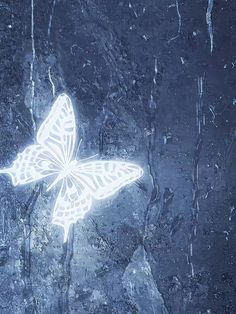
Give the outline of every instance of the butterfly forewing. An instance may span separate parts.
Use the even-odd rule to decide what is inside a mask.
[[[39,129],[37,136],[37,144],[28,146],[23,152],[18,155],[10,168],[6,169],[1,169],[0,173],[5,173],[10,175],[14,185],[23,184],[33,182],[51,175],[60,174],[64,166],[68,164],[71,160],[73,155],[76,137],[75,119],[72,104],[69,97],[62,93],[56,100],[48,116]]]
[[[93,198],[98,199],[103,199],[110,196],[116,192],[122,187],[132,182],[141,177],[143,173],[142,169],[138,166],[134,164],[120,161],[92,161],[85,163],[78,163],[78,165],[73,173],[73,175],[77,178],[78,182],[88,188]]]
[[[48,149],[54,156],[62,166],[69,163],[71,161],[74,151],[76,136],[76,131],[75,118],[72,104],[70,98],[65,94],[61,94],[56,100],[48,116],[43,123],[39,129],[37,136],[37,142]]]

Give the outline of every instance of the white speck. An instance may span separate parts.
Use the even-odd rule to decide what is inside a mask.
[[[214,40],[213,37],[212,20],[212,14],[213,4],[213,0],[208,0],[208,5],[206,15],[206,22],[208,26],[208,31],[210,39],[210,51],[212,54],[213,50],[214,43],[213,40]]]
[[[227,242],[229,238],[228,239],[229,235],[229,232],[225,230],[222,232],[227,236],[225,237],[226,239]]]
[[[193,31],[193,36],[197,36],[197,32]]]
[[[9,26],[8,24],[8,28],[11,29],[12,27],[11,23]]]
[[[185,62],[183,58],[184,57],[180,57],[181,63],[184,64],[185,64]]]
[[[233,205],[230,209],[229,221],[233,220],[232,219],[232,215],[235,208]]]

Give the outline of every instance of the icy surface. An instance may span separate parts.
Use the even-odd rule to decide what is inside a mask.
[[[51,224],[51,214],[57,191],[47,193],[44,183],[35,184],[14,188],[7,177],[0,176],[0,314],[38,313],[121,314],[235,314],[236,224],[236,97],[235,54],[236,38],[235,23],[236,1],[133,0],[129,1],[53,0],[47,1],[31,0],[13,1],[0,1],[1,82],[0,101],[0,167],[8,167],[17,154],[34,141],[35,131],[47,115],[54,97],[63,91],[71,95],[76,113],[78,137],[83,139],[77,158],[84,158],[97,154],[97,158],[123,159],[133,161],[145,169],[145,176],[136,184],[130,185],[114,197],[96,204],[83,221],[76,224],[70,234],[68,244],[62,244],[63,232]]]

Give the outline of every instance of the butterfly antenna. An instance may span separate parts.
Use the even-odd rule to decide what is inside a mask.
[[[81,138],[78,145],[76,152],[76,157],[78,155],[82,141],[82,138]]]
[[[83,161],[91,159],[98,156],[100,154],[97,154],[93,155],[89,157],[82,159],[78,160],[80,161]]]

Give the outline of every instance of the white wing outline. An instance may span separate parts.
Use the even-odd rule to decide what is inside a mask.
[[[72,104],[70,99],[66,94],[62,94],[57,97],[47,117],[40,127],[37,134],[37,144],[26,147],[24,151],[18,154],[16,159],[13,163],[11,167],[0,170],[0,173],[4,173],[10,175],[12,180],[13,185],[19,185],[37,181],[37,180],[51,176],[59,175],[65,165],[69,164],[73,156],[76,138],[76,133],[75,118]]]
[[[10,168],[0,169],[0,174],[7,174],[11,176],[13,185],[18,185],[33,182],[43,178],[56,176],[50,188],[61,181],[61,187],[57,197],[53,212],[52,223],[64,227],[64,242],[67,240],[69,228],[72,223],[76,223],[78,219],[82,219],[86,213],[90,210],[93,199],[104,199],[116,193],[119,189],[141,177],[144,174],[142,168],[134,164],[121,161],[94,161],[83,163],[72,159],[75,150],[76,132],[75,118],[72,104],[70,99],[66,94],[62,94],[57,97],[47,117],[40,127],[37,134],[37,144],[26,147],[24,151],[18,154],[16,159]]]

